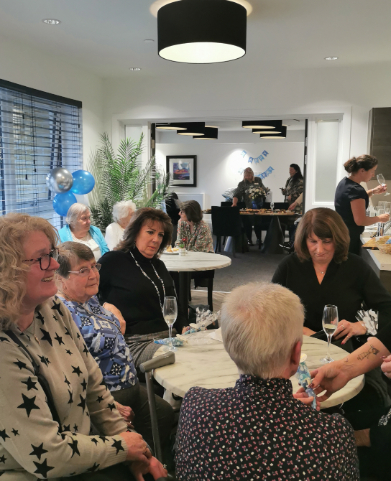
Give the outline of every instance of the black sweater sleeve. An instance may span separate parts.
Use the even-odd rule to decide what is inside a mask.
[[[284,259],[283,260],[278,266],[272,278],[271,282],[279,284],[284,287],[287,287],[287,281],[286,283],[287,277],[287,264],[289,257]]]
[[[364,301],[367,308],[378,311],[378,332],[376,336],[387,348],[391,353],[391,296],[385,288],[371,267],[363,261],[361,262],[365,267],[362,273],[365,279],[363,296],[364,294]]]

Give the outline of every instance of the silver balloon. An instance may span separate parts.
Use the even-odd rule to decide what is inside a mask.
[[[66,169],[59,167],[52,170],[47,174],[46,179],[46,183],[49,189],[50,190],[56,193],[63,193],[68,191],[72,188],[73,182],[73,178],[71,173]]]

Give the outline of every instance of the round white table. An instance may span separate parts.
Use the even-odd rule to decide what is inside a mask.
[[[154,377],[162,386],[177,395],[183,397],[190,388],[197,386],[207,388],[220,388],[233,387],[239,376],[237,368],[225,350],[222,342],[211,340],[210,335],[214,332],[210,330],[190,335],[197,343],[197,338],[208,338],[208,344],[190,345],[179,347],[175,353],[176,359],[175,363],[155,370]],[[324,357],[327,351],[327,343],[323,341],[306,336],[303,337],[302,353],[307,353],[307,364],[310,371],[321,366],[320,360]],[[343,388],[334,394],[327,400],[321,404],[321,408],[328,408],[345,402],[352,398],[360,392],[364,385],[364,376],[360,375],[351,381]],[[337,360],[346,356],[347,352],[335,346],[330,345],[330,353],[333,359]],[[296,377],[292,375],[291,380],[294,392],[298,391],[299,387]],[[161,354],[160,348],[154,356]]]
[[[230,265],[232,260],[229,257],[213,253],[195,252],[187,252],[186,256],[181,256],[178,254],[162,254],[160,258],[164,263],[168,271],[179,273],[178,311],[178,314],[186,325],[188,322],[188,300],[190,285],[190,277],[189,273],[197,271],[201,271],[221,269]]]

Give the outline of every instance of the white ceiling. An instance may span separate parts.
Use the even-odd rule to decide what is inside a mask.
[[[248,0],[254,9],[248,19],[247,54],[242,59],[224,64],[206,65],[188,65],[168,62],[157,56],[157,36],[156,19],[149,10],[154,0],[0,0],[0,35],[16,42],[24,43],[88,70],[103,78],[140,76],[229,74],[241,69],[244,76],[260,76],[265,69],[316,68],[336,68],[346,66],[391,62],[391,29],[389,25],[391,18],[391,0]],[[57,18],[62,22],[58,27],[42,24],[42,18]],[[339,61],[325,62],[324,56],[339,56]],[[142,67],[142,72],[129,72],[131,66]],[[144,42],[151,38],[156,42]]]

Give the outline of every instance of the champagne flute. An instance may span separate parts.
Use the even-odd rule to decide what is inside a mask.
[[[324,308],[322,323],[323,329],[327,336],[328,342],[327,354],[325,358],[321,359],[321,363],[329,363],[333,361],[331,357],[329,352],[330,348],[330,344],[331,338],[337,328],[338,324],[338,310],[337,306],[333,305],[326,305]]]
[[[273,200],[270,204],[270,207],[273,213],[274,207],[274,203]]]
[[[167,296],[164,298],[163,313],[164,318],[169,328],[169,336],[170,342],[169,346],[169,351],[176,351],[176,349],[173,345],[172,332],[172,327],[176,320],[178,311],[177,306],[177,302],[176,297],[172,296]]]
[[[377,177],[378,183],[383,186],[387,185],[386,184],[385,179],[383,175],[384,174],[378,174]],[[390,195],[389,191],[384,194],[385,196]]]

